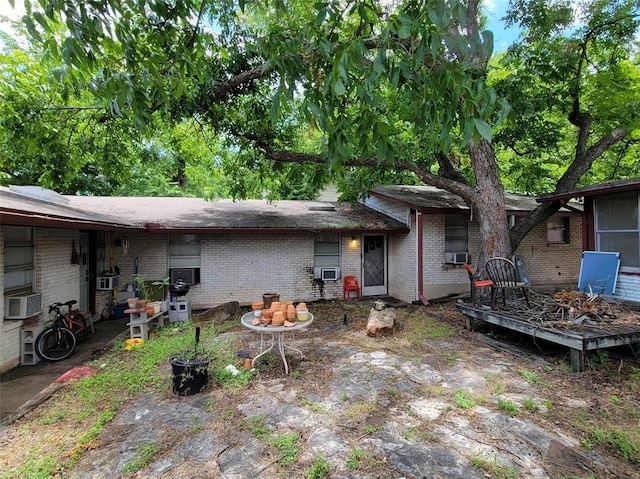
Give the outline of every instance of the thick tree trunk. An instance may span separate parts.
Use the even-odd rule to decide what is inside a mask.
[[[492,145],[482,138],[476,143],[472,143],[469,148],[470,155],[476,180],[475,193],[472,208],[474,212],[474,219],[478,221],[480,233],[480,254],[477,265],[478,271],[483,271],[487,259],[498,256],[510,257],[512,253],[510,245],[507,216],[505,208],[504,189],[499,177],[495,155]]]

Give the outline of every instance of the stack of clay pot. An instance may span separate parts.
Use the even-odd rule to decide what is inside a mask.
[[[273,312],[273,315],[271,323],[274,326],[283,326],[285,321],[284,315],[283,315],[282,311],[278,310]]]
[[[264,301],[255,301],[251,303],[255,318],[252,320],[252,324],[257,325],[262,324],[276,326],[282,326],[291,327],[296,325],[296,319],[299,321],[304,321],[308,319],[308,311],[305,303],[301,302],[295,307],[292,301],[284,301],[274,300],[267,306]]]

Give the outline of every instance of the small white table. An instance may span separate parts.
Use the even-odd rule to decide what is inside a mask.
[[[277,343],[279,352],[285,367],[285,373],[289,375],[289,368],[285,356],[285,348],[292,350],[300,354],[301,358],[304,358],[304,354],[298,349],[292,346],[285,344],[285,333],[289,332],[293,333],[301,330],[309,326],[313,322],[314,316],[309,312],[309,318],[305,321],[296,321],[295,325],[290,327],[284,326],[274,326],[261,324],[257,325],[251,324],[255,317],[254,312],[250,312],[243,315],[241,319],[242,325],[247,328],[260,333],[261,339],[260,353],[251,362],[253,367],[258,359],[272,350]],[[263,334],[271,334],[271,344],[265,351],[263,348]]]

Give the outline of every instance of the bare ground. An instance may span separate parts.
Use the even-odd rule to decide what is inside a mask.
[[[551,444],[544,465],[544,473],[553,478],[638,478],[640,466],[640,364],[637,355],[639,349],[630,347],[599,351],[588,356],[588,370],[583,373],[571,373],[566,349],[488,326],[480,326],[479,332],[520,348],[520,354],[503,353],[512,367],[498,375],[485,374],[482,394],[474,391],[474,401],[482,407],[500,409],[494,402],[485,399],[490,396],[515,397],[525,389],[534,390],[535,404],[522,405],[511,416],[524,418],[544,429],[561,430],[581,443],[578,448],[568,448],[562,444]],[[465,363],[483,366],[476,353],[487,348],[476,335],[464,329],[465,318],[455,310],[454,302],[424,306],[404,305],[397,308],[397,330],[391,335],[372,339],[363,333],[371,302],[315,302],[310,307],[315,316],[314,328],[316,341],[305,344],[305,358],[291,357],[288,364],[294,373],[286,380],[305,397],[321,396],[330,387],[334,374],[321,350],[321,345],[333,342],[365,352],[382,351],[429,365],[436,371],[446,371]],[[87,434],[82,422],[60,417],[52,422],[48,409],[59,405],[62,396],[57,395],[7,430],[0,441],[0,469],[7,471],[40,454],[57,454],[67,457],[81,457],[93,448],[99,449],[105,438],[100,436],[77,449],[78,440]],[[209,392],[213,404],[234,405],[242,397],[261,394],[270,382],[282,380],[284,371],[280,361],[269,361],[258,366],[258,374],[243,391],[232,391],[219,388]],[[379,410],[369,411],[364,410],[336,417],[337,425],[352,442],[362,438],[364,428],[375,432],[382,417]],[[208,426],[218,437],[231,439],[243,427],[244,417],[232,407],[227,407],[225,420]],[[478,462],[475,467],[483,469],[485,477],[526,477],[526,471],[514,471]],[[457,399],[452,392],[436,386],[425,386],[422,395],[449,403],[455,409]],[[373,461],[357,477],[390,477],[397,472],[386,464]],[[390,388],[385,397],[385,410],[402,406],[403,396]],[[293,467],[279,471],[280,477],[304,477],[302,467]],[[437,436],[438,424],[433,424],[430,430],[421,431],[426,441],[443,442]],[[465,410],[458,408],[458,412],[471,424],[481,421],[472,408]],[[511,448],[509,444],[493,436],[491,446],[497,450]],[[625,314],[638,316],[638,309],[630,308]],[[52,477],[69,477],[70,471],[63,471]],[[166,437],[166,448],[175,437]],[[164,399],[174,400],[168,390]],[[64,396],[64,401],[81,400]],[[599,458],[594,465],[593,453]]]

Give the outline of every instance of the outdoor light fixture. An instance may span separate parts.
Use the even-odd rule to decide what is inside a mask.
[[[351,239],[351,244],[354,245],[355,245],[357,241],[356,236],[352,236]]]

